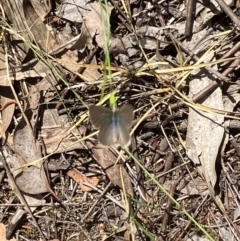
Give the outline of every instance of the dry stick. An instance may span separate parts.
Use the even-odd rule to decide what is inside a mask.
[[[131,5],[130,0],[126,0],[127,9],[130,22],[131,21],[132,23],[132,18],[131,9]]]
[[[168,33],[168,36],[175,41],[178,46],[180,46],[183,51],[184,52],[190,56],[197,62],[199,59],[197,55],[196,55],[190,50],[186,47],[179,41],[170,33]],[[229,78],[228,78],[211,67],[209,66],[204,67],[210,72],[217,76],[220,79],[226,82],[229,82]],[[165,25],[164,21],[160,15],[159,16],[159,20],[162,25],[165,26]]]
[[[61,200],[60,199],[55,193],[52,189],[49,183],[50,181],[50,179],[48,169],[48,162],[49,164],[48,160],[45,160],[44,163],[41,164],[41,167],[40,172],[45,182],[46,187],[50,194],[60,203],[61,203]],[[47,156],[46,146],[45,145],[43,141],[43,138],[41,137],[40,136],[42,145],[42,150],[43,156]],[[47,175],[46,173],[47,171]]]
[[[240,59],[235,59],[237,60],[233,60],[235,61],[231,63],[231,65],[227,67],[223,73],[223,74],[227,75],[233,71],[236,67],[239,67],[240,63]]]
[[[194,22],[195,13],[196,5],[196,0],[188,0],[186,4],[186,9],[187,15],[185,29],[185,34],[186,36],[190,36],[192,33],[193,26]]]
[[[216,0],[216,1],[222,9],[232,20],[238,27],[240,30],[240,20],[231,9],[225,2],[225,1],[220,0]]]
[[[183,51],[184,52],[189,55],[197,62],[199,59],[193,52],[186,47],[179,41],[170,33],[168,35],[175,41],[178,46],[180,46]],[[216,70],[209,66],[204,67],[210,72],[220,79],[221,80],[226,81],[224,82],[228,82],[231,80]]]
[[[220,84],[216,82],[211,82],[209,85],[204,88],[199,92],[192,97],[192,100],[194,103],[199,102],[200,99],[204,97],[203,96],[208,94],[216,89]],[[221,74],[225,76],[227,75],[231,72],[233,71],[234,67],[237,67],[240,61],[239,59],[236,59],[235,61],[231,63],[231,65]],[[224,58],[228,57],[237,52],[240,48],[240,43],[238,42],[233,48],[226,53],[223,57]],[[172,109],[178,108],[184,105],[184,102],[179,102],[181,103],[177,103],[171,106],[171,110]]]
[[[164,233],[166,232],[166,227],[168,223],[170,218],[170,214],[172,209],[173,203],[171,199],[169,198],[168,198],[166,211],[165,212],[161,226],[161,232]],[[177,186],[180,182],[183,177],[184,176],[180,176],[177,180],[175,180],[171,187],[171,188],[169,192],[170,195],[173,196],[174,196],[175,191]]]
[[[192,97],[192,101],[195,103],[200,101],[199,100],[203,98],[203,97],[216,89],[220,84],[217,82],[211,82],[209,85],[204,88],[199,92]],[[227,76],[232,70],[233,72],[234,67],[237,67],[240,61],[239,59],[237,59],[220,75]],[[235,53],[240,49],[240,43],[239,41],[236,45],[225,54],[224,54],[222,58],[226,58],[233,55]],[[186,104],[184,102],[180,102],[171,106],[171,109],[176,109]],[[191,55],[191,53],[186,52],[188,51],[186,48],[186,51],[183,51],[189,55]],[[181,43],[180,47],[184,47]],[[180,43],[179,41],[178,44]],[[211,68],[210,66],[209,68]]]
[[[18,208],[15,213],[7,227],[6,234],[6,238],[7,240],[11,238],[13,236],[13,232],[14,232],[16,228],[19,224],[25,215],[26,213],[22,208]]]
[[[121,16],[123,15],[119,14],[118,17],[119,19],[125,27],[129,30],[131,29],[127,22],[126,22],[124,17]],[[116,28],[114,32],[116,33],[118,30],[118,28],[122,26],[123,25],[119,25],[117,29]],[[131,30],[130,32],[132,32]]]
[[[98,46],[89,54],[84,62],[84,64],[89,64],[98,50],[99,48],[99,46]],[[67,89],[65,89],[61,95],[61,99],[64,99],[67,94],[69,91],[68,87]],[[77,72],[77,73],[81,74],[86,68],[87,67],[80,67]],[[77,74],[74,74],[70,81],[71,83],[75,81],[78,76]],[[62,105],[63,104],[62,102],[58,102],[58,103],[55,108],[56,109],[58,110]]]
[[[184,52],[190,56],[197,62],[199,59],[193,52],[186,47],[179,41],[170,33],[168,33],[168,36],[175,41],[175,43],[179,46],[180,46],[183,51]],[[217,71],[211,67],[209,66],[208,66],[204,68],[208,69],[207,70],[215,75],[220,79],[226,82],[228,82],[230,81],[229,78],[228,78]],[[162,26],[166,26],[164,21],[162,17],[160,16],[162,15],[158,15],[160,23]]]
[[[165,166],[163,171],[162,174],[166,173],[172,168],[172,164],[174,159],[174,155],[171,151],[166,158],[165,162]],[[163,184],[165,180],[166,176],[167,175],[164,175],[160,177],[159,182],[161,184]]]
[[[105,195],[112,183],[110,181],[109,183],[102,192],[100,196],[98,198],[93,204],[89,210],[81,220],[81,224],[82,222],[83,224],[86,219],[91,213],[95,207],[99,202],[101,198]]]
[[[2,170],[0,173],[0,183],[2,183],[3,177],[4,177],[6,172],[4,171],[6,170]]]
[[[220,84],[216,82],[211,82],[210,84],[200,91],[200,92],[193,96],[192,101],[196,103],[197,102],[205,95],[206,95],[215,90]],[[222,57],[225,58],[227,57],[225,56],[230,56],[235,53],[240,49],[240,43],[238,43],[233,47],[234,48],[230,50]],[[180,103],[175,104],[170,107],[173,109],[180,107],[184,105],[184,102],[180,102]],[[226,79],[225,75],[229,74],[230,72],[230,70],[226,70],[221,74],[218,72],[220,75],[225,77]],[[231,65],[232,67],[232,65],[237,63],[236,59]],[[209,69],[207,68],[212,68],[210,67],[206,67],[207,71]],[[216,75],[216,73],[214,74],[218,77],[220,77]],[[229,82],[230,82],[230,80],[226,81]],[[184,52],[188,54],[188,53],[184,51]],[[223,80],[225,79],[219,78]],[[182,47],[181,45],[180,47]],[[231,70],[233,70],[232,68]],[[210,69],[209,71],[211,71]],[[216,71],[215,69],[214,71]]]
[[[135,165],[137,177],[137,186],[139,190],[139,192],[143,199],[144,199],[145,201],[147,196],[145,191],[144,188],[144,182],[145,178],[143,174],[142,169],[135,163],[134,163]],[[132,151],[133,155],[137,158],[136,159],[140,160],[138,153],[138,151],[137,151],[139,147],[138,148],[135,136],[132,136],[132,142],[131,140],[132,144]]]
[[[0,150],[2,154],[2,161],[5,171],[6,169],[7,175],[8,177],[14,187],[16,194],[17,192],[18,197],[23,204],[24,204],[26,209],[31,217],[34,223],[37,228],[43,239],[44,240],[46,241],[45,237],[36,220],[32,213],[31,209],[29,208],[28,204],[25,199],[21,192],[16,184],[11,172],[6,161],[6,159],[3,150],[2,151],[3,145],[1,149],[0,147]]]
[[[202,201],[193,214],[193,217],[196,218],[199,213],[201,208],[202,208],[202,206],[208,197],[208,195],[206,195]],[[186,233],[190,226],[192,222],[191,221],[190,219],[189,221],[182,232],[180,233],[182,234],[178,235],[178,239],[176,240],[182,240],[182,238],[184,234],[185,233]]]
[[[127,28],[130,33],[132,32],[132,30],[130,26],[131,26],[131,23],[129,19],[128,18],[121,9],[116,3],[114,0],[110,0],[113,5],[119,12],[122,16],[127,22],[126,24],[124,21],[123,22],[121,18],[119,18],[122,22],[126,28]]]
[[[233,48],[229,50],[226,54],[223,55],[222,58],[227,58],[232,56],[237,52],[239,51],[240,47],[240,42],[237,42],[233,47]]]

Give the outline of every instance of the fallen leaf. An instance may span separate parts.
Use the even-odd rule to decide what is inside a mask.
[[[91,184],[91,185],[96,187],[98,185],[99,179],[96,177],[88,177],[83,174],[77,170],[76,169],[72,169],[67,172],[67,175],[76,181],[79,185],[82,191],[87,192],[93,191],[91,190],[93,189],[83,184],[84,182],[87,183]]]
[[[114,185],[123,188],[124,184],[124,188],[129,195],[133,196],[133,191],[130,177],[125,169],[121,164],[117,163],[116,164],[117,157],[113,155],[113,153],[106,148],[92,148],[92,151],[99,165],[101,165],[104,170],[105,170],[106,174],[110,180],[113,184]],[[120,170],[121,168],[121,172],[120,174]],[[122,179],[121,177],[120,175],[122,175]],[[123,184],[122,182],[123,179]]]
[[[24,19],[23,23],[24,22],[27,26],[26,27],[31,31],[31,35],[29,36],[33,36],[33,40],[36,41],[39,46],[46,51],[53,48],[57,45],[56,40],[47,28],[46,26],[41,20],[35,11],[31,2],[29,1],[22,1],[22,6],[24,10],[24,14],[22,19]]]
[[[40,98],[39,93],[33,85],[29,93],[28,105],[32,107],[26,110],[25,114],[32,126],[31,128],[26,122],[24,118],[21,119],[16,128],[14,134],[14,147],[15,151],[19,156],[19,160],[23,159],[24,164],[37,160],[42,157],[41,153],[40,146],[35,139],[34,132],[38,120],[37,115],[38,117],[38,109]],[[27,168],[22,169],[21,175],[14,173],[17,185],[18,185],[19,189],[28,194],[36,194],[48,192],[48,190],[44,179],[42,176],[41,171],[41,162]]]
[[[15,108],[15,103],[14,97],[12,91],[10,87],[6,87],[2,86],[0,89],[0,93],[2,110],[2,134],[4,134],[8,128],[11,123]]]
[[[213,112],[209,112],[197,110],[190,108],[189,109],[188,125],[186,142],[187,154],[188,156],[196,165],[201,164],[203,168],[199,169],[201,173],[205,178],[208,185],[213,190],[216,183],[217,178],[216,174],[215,165],[217,160],[217,156],[219,152],[219,148],[223,139],[224,133],[224,129],[223,125],[224,119],[223,115],[217,114]],[[190,97],[196,94],[204,88],[213,81],[213,75],[203,69],[197,72],[193,77],[189,84],[190,90]],[[203,99],[201,103],[205,106],[212,108],[223,110],[222,92],[220,86],[217,89]],[[201,81],[199,80],[201,77]]]
[[[5,61],[5,54],[4,50],[2,46],[0,46],[0,85],[2,89],[2,86],[9,86],[9,83],[7,78],[4,78],[6,77],[2,75],[4,75],[6,71],[3,73],[2,74],[3,70],[7,69],[6,68]]]
[[[99,3],[95,3],[93,6],[92,10],[86,15],[86,19],[83,23],[80,37],[79,38],[76,42],[72,48],[75,49],[75,48],[82,49],[87,45],[89,49],[93,49],[94,47],[93,42],[94,36],[96,39],[96,41],[99,47],[103,49],[105,48],[105,43],[104,30],[105,28],[108,15],[106,10],[105,8],[101,8]],[[108,10],[111,14],[112,7],[113,6],[108,6]]]
[[[71,126],[70,126],[67,115],[63,115],[59,116],[58,111],[55,109],[46,109],[43,113],[42,126],[41,135],[43,136],[43,140],[45,145],[47,154],[52,153],[56,153],[67,152],[72,151],[76,149],[80,149],[84,148],[82,144],[76,140],[78,140],[77,138],[81,139],[81,134],[85,131],[82,131],[83,128],[86,129],[85,127],[77,129],[77,128],[73,129],[70,134],[66,136],[66,134]]]
[[[209,241],[209,239],[207,238],[202,237],[196,235],[192,236],[192,237],[187,239],[186,241]]]
[[[33,8],[35,11],[37,15],[38,15],[42,22],[44,21],[47,14],[48,14],[50,7],[49,9],[47,4],[43,4],[37,0],[30,0],[31,4],[32,4]]]
[[[181,181],[179,186],[184,185],[184,182],[187,183],[180,191],[182,193],[188,195],[203,195],[201,196],[209,195],[208,185],[207,187],[205,180],[203,180],[200,176],[196,177],[198,178],[192,179],[188,182],[188,178],[183,178]]]
[[[55,11],[56,16],[62,16],[60,17],[69,21],[81,23],[85,18],[87,14],[91,11],[93,3],[91,1],[87,0],[76,0],[78,1],[73,0],[70,0],[62,2],[62,6],[57,9],[57,11]]]
[[[220,225],[219,230],[219,240],[225,240],[238,241],[239,239],[239,235],[237,238],[232,231],[233,230],[229,227],[225,226],[221,227]]]

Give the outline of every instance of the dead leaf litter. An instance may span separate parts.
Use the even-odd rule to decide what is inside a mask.
[[[139,240],[240,240],[239,216],[240,141],[239,137],[240,121],[239,111],[240,21],[240,5],[238,1],[154,1],[133,0],[121,1],[110,0],[105,6],[96,1],[79,0],[75,1],[27,1],[1,0],[0,98],[1,108],[0,120],[1,134],[0,169],[1,200],[0,240]],[[118,146],[105,147],[98,142],[97,133],[89,119],[88,106],[100,104],[108,107],[112,87],[119,107],[129,105],[134,106],[134,118],[131,130],[131,143],[128,148],[139,163],[137,164],[129,154]],[[110,51],[111,67],[111,82],[104,83],[104,56]],[[106,48],[106,27],[109,20],[111,26],[108,49]],[[185,210],[192,216],[199,226],[186,215]],[[171,197],[162,191],[159,184],[167,191]],[[180,204],[175,203],[172,197]]]

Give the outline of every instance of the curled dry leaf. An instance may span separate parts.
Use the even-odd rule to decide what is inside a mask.
[[[67,175],[76,181],[79,185],[82,191],[87,192],[93,191],[92,190],[92,188],[88,187],[83,184],[84,182],[87,183],[91,184],[93,186],[97,186],[99,181],[100,180],[96,177],[88,177],[77,170],[76,169],[72,169],[67,172]]]

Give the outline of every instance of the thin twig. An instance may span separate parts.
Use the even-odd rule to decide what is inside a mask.
[[[238,27],[240,30],[240,20],[238,16],[236,16],[236,15],[231,9],[225,2],[225,1],[220,0],[216,0],[216,1],[222,9],[232,20]]]
[[[194,22],[195,11],[196,5],[196,0],[188,0],[186,4],[186,13],[187,15],[185,29],[185,34],[186,36],[190,36],[192,33],[193,26]]]

